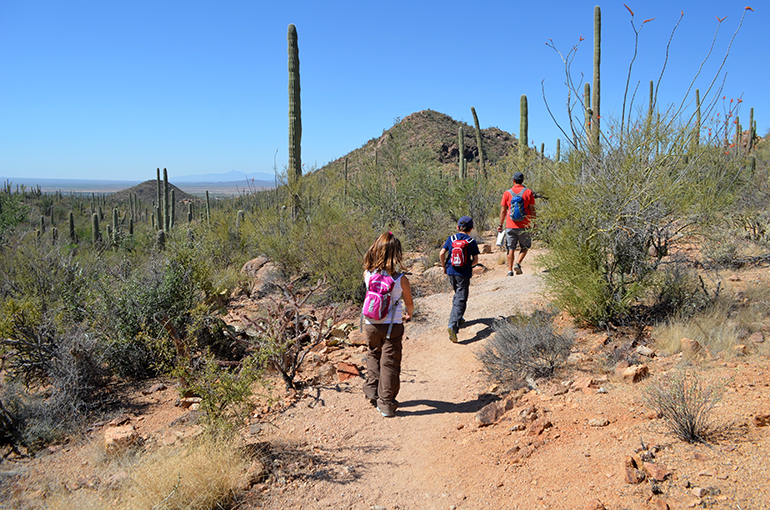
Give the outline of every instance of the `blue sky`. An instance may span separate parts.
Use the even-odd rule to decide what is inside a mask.
[[[171,176],[232,171],[271,173],[287,164],[287,24],[296,24],[299,40],[303,131],[301,156],[307,168],[320,166],[359,147],[393,125],[395,119],[429,108],[472,124],[471,105],[476,108],[482,127],[496,126],[519,136],[519,96],[528,95],[530,145],[545,143],[547,155],[553,153],[556,137],[563,137],[545,109],[541,84],[559,122],[565,122],[565,69],[557,53],[545,44],[550,39],[565,52],[584,37],[571,69],[591,81],[594,1],[459,1],[321,2],[205,1],[3,0],[0,4],[0,176],[132,180],[154,179],[156,167],[167,167]],[[670,33],[683,10],[684,16],[671,44],[668,63],[660,85],[659,104],[681,101],[711,44],[719,17],[724,17],[712,55],[695,84],[703,95],[723,58],[749,0],[627,0],[637,26],[646,18],[656,18],[642,27],[631,84],[641,83],[636,103],[647,97],[650,79],[659,80]],[[743,98],[741,117],[746,126],[750,107],[754,107],[760,135],[766,134],[770,113],[766,53],[770,45],[770,8],[763,3],[747,14],[717,84],[726,75],[723,96]],[[606,120],[619,115],[634,40],[630,14],[621,1],[603,2],[602,117]]]

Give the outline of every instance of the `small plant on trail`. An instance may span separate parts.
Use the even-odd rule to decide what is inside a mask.
[[[240,361],[218,361],[211,353],[206,356],[184,364],[174,373],[186,382],[187,390],[200,397],[203,423],[208,433],[214,436],[228,436],[247,423],[252,404],[250,400],[253,383],[260,380],[262,373],[260,365],[253,356],[248,356]]]
[[[297,389],[295,378],[302,362],[311,349],[330,337],[331,330],[336,318],[336,307],[322,307],[320,319],[316,319],[312,312],[306,313],[308,298],[324,286],[325,281],[320,281],[303,296],[291,284],[279,286],[284,297],[268,306],[263,317],[255,320],[242,316],[241,319],[247,324],[256,329],[258,336],[254,346],[258,351],[259,358],[270,364],[281,374],[287,389]]]
[[[568,356],[573,342],[572,332],[558,333],[553,329],[553,320],[555,313],[538,310],[530,316],[519,315],[497,321],[492,325],[496,335],[476,354],[488,375],[499,382],[510,382],[533,377],[550,377]]]
[[[689,443],[704,443],[717,432],[718,428],[714,425],[711,419],[711,412],[720,400],[723,394],[723,385],[705,385],[695,372],[683,370],[672,375],[663,377],[656,382],[650,384],[646,390],[645,401],[662,419],[665,428],[672,434]]]

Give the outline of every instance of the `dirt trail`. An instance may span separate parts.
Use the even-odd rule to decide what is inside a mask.
[[[418,319],[407,326],[397,418],[385,419],[364,400],[360,377],[321,391],[319,400],[303,399],[295,410],[283,417],[271,440],[287,437],[302,449],[314,452],[316,460],[332,467],[317,474],[299,490],[270,490],[271,494],[261,502],[264,508],[438,508],[447,509],[471,498],[476,501],[471,505],[494,505],[494,495],[485,496],[486,490],[467,475],[477,467],[468,464],[468,456],[457,449],[456,438],[465,428],[472,429],[475,412],[495,398],[485,392],[489,385],[474,354],[492,333],[492,320],[519,311],[529,311],[540,301],[541,282],[533,273],[531,257],[523,275],[508,278],[506,267],[497,263],[498,253],[482,255],[481,261],[490,271],[472,279],[465,326],[460,330],[458,345],[448,341],[447,324],[451,306],[452,293],[436,294],[417,300]],[[362,355],[355,360],[359,366],[364,365]]]
[[[726,394],[714,412],[716,423],[730,424],[718,442],[708,445],[684,443],[668,434],[643,400],[645,383],[686,363],[680,355],[644,357],[652,378],[637,384],[625,382],[613,373],[611,351],[629,343],[622,335],[578,331],[571,361],[552,381],[541,381],[538,391],[520,391],[513,408],[492,426],[479,427],[475,412],[496,398],[475,354],[490,337],[494,318],[545,306],[540,278],[534,271],[537,253],[533,252],[524,265],[524,275],[509,277],[498,252],[481,256],[481,261],[490,271],[472,280],[465,327],[459,331],[459,344],[449,342],[446,327],[451,305],[451,293],[436,294],[416,300],[419,318],[407,326],[397,417],[385,419],[363,398],[361,378],[317,388],[276,417],[258,438],[274,445],[272,472],[278,483],[262,485],[247,501],[245,508],[288,509],[414,510],[515,509],[569,509],[674,508],[697,507],[755,509],[770,509],[770,442],[769,427],[755,425],[755,416],[770,415],[770,394],[766,375],[770,366],[763,343],[751,348],[758,354],[725,360],[714,359],[697,365],[702,384],[724,383]],[[626,459],[640,453],[662,473],[661,479],[628,483]],[[347,361],[365,368],[365,352],[356,351]]]

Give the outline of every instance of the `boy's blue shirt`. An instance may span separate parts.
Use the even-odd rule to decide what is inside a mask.
[[[452,247],[452,242],[451,238],[456,235],[458,239],[466,239],[469,243],[466,248],[467,261],[465,265],[459,268],[452,266],[449,256],[446,260],[447,272],[448,275],[462,276],[469,278],[472,276],[471,260],[474,255],[478,255],[480,252],[476,240],[467,234],[460,232],[458,232],[448,237],[443,247],[446,250],[451,253]]]

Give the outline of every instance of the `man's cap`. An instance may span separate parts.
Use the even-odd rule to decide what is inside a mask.
[[[458,221],[458,227],[460,227],[473,228],[473,220],[471,217],[467,216],[462,216]]]
[[[523,181],[524,179],[524,174],[521,172],[515,172],[513,175],[513,180],[519,182]]]

